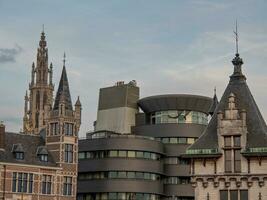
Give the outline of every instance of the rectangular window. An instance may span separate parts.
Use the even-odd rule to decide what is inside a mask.
[[[118,174],[117,176],[118,172],[114,171],[110,171],[112,172],[109,172],[109,178],[117,178]]]
[[[119,157],[126,157],[127,156],[127,152],[125,151],[119,151]]]
[[[17,190],[17,181],[18,181],[17,177],[17,173],[15,172],[13,172],[12,186],[12,192],[16,192]]]
[[[24,152],[15,152],[15,159],[19,160],[23,160],[24,158]]]
[[[195,138],[187,138],[187,144],[193,144],[195,142]]]
[[[234,168],[235,172],[240,173],[241,171],[241,155],[240,150],[234,150]]]
[[[232,172],[232,163],[231,160],[232,162],[232,157],[231,152],[233,151],[229,150],[225,150],[225,156],[224,154],[225,158],[225,172]]]
[[[136,157],[139,158],[144,158],[144,152],[139,151],[137,152],[136,153]]]
[[[144,179],[148,179],[147,180],[151,179],[150,174],[151,173],[144,173]]]
[[[121,171],[123,172],[118,172],[118,178],[126,178],[127,176],[126,177],[126,172],[125,172]]]
[[[79,152],[78,154],[78,158],[81,159],[85,159],[85,152]]]
[[[144,152],[144,158],[149,159],[151,158],[151,153],[149,152]]]
[[[130,158],[134,158],[135,156],[135,151],[128,151],[128,157]]]
[[[135,172],[127,172],[127,177],[133,179],[135,178]]]
[[[240,190],[240,200],[248,200],[248,190]]]
[[[181,144],[186,144],[187,142],[187,138],[178,138],[178,143]]]
[[[63,195],[69,196],[72,195],[72,177],[64,177],[63,190]]]
[[[240,147],[241,145],[240,136],[234,136],[234,147]]]
[[[65,162],[68,163],[73,163],[73,145],[71,144],[65,144]]]
[[[113,200],[117,200],[117,193],[108,193],[108,199]]]
[[[51,194],[52,184],[52,176],[50,175],[43,175],[42,180],[42,194]]]
[[[232,146],[231,141],[231,136],[226,136],[228,137],[224,137],[224,147],[231,147]]]
[[[72,136],[74,135],[74,125],[71,123],[64,123],[64,131],[65,135]]]
[[[170,143],[173,144],[177,144],[178,142],[177,143],[177,138],[170,138]]]
[[[118,157],[118,151],[114,151],[116,150],[112,151],[114,150],[110,151],[109,153],[109,156],[112,157]]]
[[[228,200],[228,191],[226,190],[220,190],[220,200]]]
[[[230,190],[230,200],[238,200],[238,191],[236,190]]]
[[[50,125],[50,129],[51,135],[58,135],[59,133],[59,126],[57,122],[55,123],[51,123]]]
[[[32,193],[33,189],[33,174],[30,173],[29,176],[29,182],[28,189],[28,193]]]
[[[33,187],[33,174],[29,173],[21,173],[13,172],[12,177],[12,192],[19,192],[28,193],[32,193]]]
[[[162,138],[162,143],[169,143],[169,138]]]
[[[22,189],[22,192],[26,193],[27,192],[28,180],[28,174],[27,173],[23,173]]]
[[[23,173],[18,173],[18,185],[17,192],[22,192],[23,186]]]

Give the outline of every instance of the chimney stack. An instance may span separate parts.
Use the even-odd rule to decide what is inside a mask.
[[[5,126],[2,121],[1,123],[0,121],[0,150],[3,149],[5,149]]]

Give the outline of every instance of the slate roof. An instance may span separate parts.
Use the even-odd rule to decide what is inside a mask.
[[[187,150],[206,149],[214,149],[218,148],[217,127],[217,114],[219,110],[223,111],[227,106],[229,94],[232,93],[236,96],[236,105],[238,109],[245,109],[247,113],[247,127],[248,131],[247,140],[247,148],[267,147],[267,129],[266,124],[254,99],[252,95],[246,82],[246,77],[242,73],[242,69],[241,67],[243,63],[242,59],[239,56],[237,53],[232,62],[235,65],[234,72],[230,77],[230,80],[228,85],[225,90],[223,95],[207,127],[204,132],[198,140],[192,145]]]
[[[60,102],[65,102],[65,109],[68,110],[73,110],[72,108],[72,104],[70,92],[69,87],[67,75],[66,70],[65,64],[63,67],[61,78],[59,84],[59,85],[56,96],[53,110],[58,110]]]
[[[56,167],[56,164],[53,159],[51,154],[47,151],[48,155],[48,162],[42,162],[37,155],[38,150],[40,150],[40,147],[44,148],[45,142],[40,136],[35,136],[17,133],[5,132],[5,151],[0,151],[0,162],[14,163],[25,164],[33,165],[50,166]],[[19,160],[15,159],[14,154],[14,147],[18,147],[23,149],[24,154],[24,158],[23,160]]]
[[[217,106],[219,103],[219,101],[218,101],[216,93],[215,92],[213,99],[212,104],[209,109],[209,111],[208,111],[210,115],[213,115],[215,111]]]

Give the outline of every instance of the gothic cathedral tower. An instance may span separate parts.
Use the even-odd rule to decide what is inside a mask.
[[[52,106],[54,86],[52,82],[53,70],[52,62],[48,68],[48,54],[47,43],[45,39],[44,29],[41,34],[41,38],[39,44],[37,52],[37,63],[32,64],[31,82],[29,85],[30,94],[26,93],[25,98],[25,102],[23,122],[23,132],[27,134],[38,134],[42,129],[46,127],[46,119],[48,112]]]

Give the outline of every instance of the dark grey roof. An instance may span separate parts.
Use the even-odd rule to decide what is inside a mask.
[[[217,114],[219,110],[223,111],[227,106],[229,96],[232,92],[235,96],[235,99],[237,107],[239,110],[245,109],[247,113],[247,127],[248,131],[247,140],[247,148],[263,147],[267,147],[267,130],[265,122],[253,97],[250,91],[246,82],[246,77],[242,73],[241,66],[243,62],[238,53],[232,62],[235,65],[234,72],[230,77],[230,81],[216,109],[214,114],[207,127],[202,135],[193,145],[189,147],[189,150],[200,149],[209,149],[218,148],[217,127]]]
[[[213,99],[212,104],[209,109],[209,111],[208,111],[210,115],[213,115],[215,111],[217,106],[219,103],[219,101],[218,101],[216,93],[215,92]]]
[[[37,149],[37,155],[48,155],[49,154],[47,149],[46,146],[39,146]]]
[[[25,152],[23,147],[22,144],[18,143],[20,144],[13,144],[12,151],[13,152]]]
[[[149,113],[158,111],[175,110],[192,110],[206,113],[208,114],[209,109],[212,103],[212,99],[209,97],[201,96],[197,95],[181,94],[169,94],[165,95],[162,95],[152,96],[141,99],[138,101],[138,105],[145,113]]]
[[[61,77],[59,85],[56,96],[53,110],[58,110],[60,102],[64,102],[65,104],[65,109],[68,110],[72,110],[72,104],[70,92],[69,87],[67,75],[65,66],[63,66],[62,74]]]
[[[37,154],[37,152],[39,147],[44,147],[45,143],[45,141],[39,136],[34,136],[30,135],[7,132],[6,131],[5,140],[5,151],[0,151],[0,162],[15,163],[34,165],[51,166],[55,167],[57,165],[56,164],[53,159],[51,154],[48,151],[48,162],[41,162]],[[22,147],[24,154],[24,158],[23,160],[19,160],[15,159],[14,154],[13,148],[18,145],[18,143],[21,149]]]

